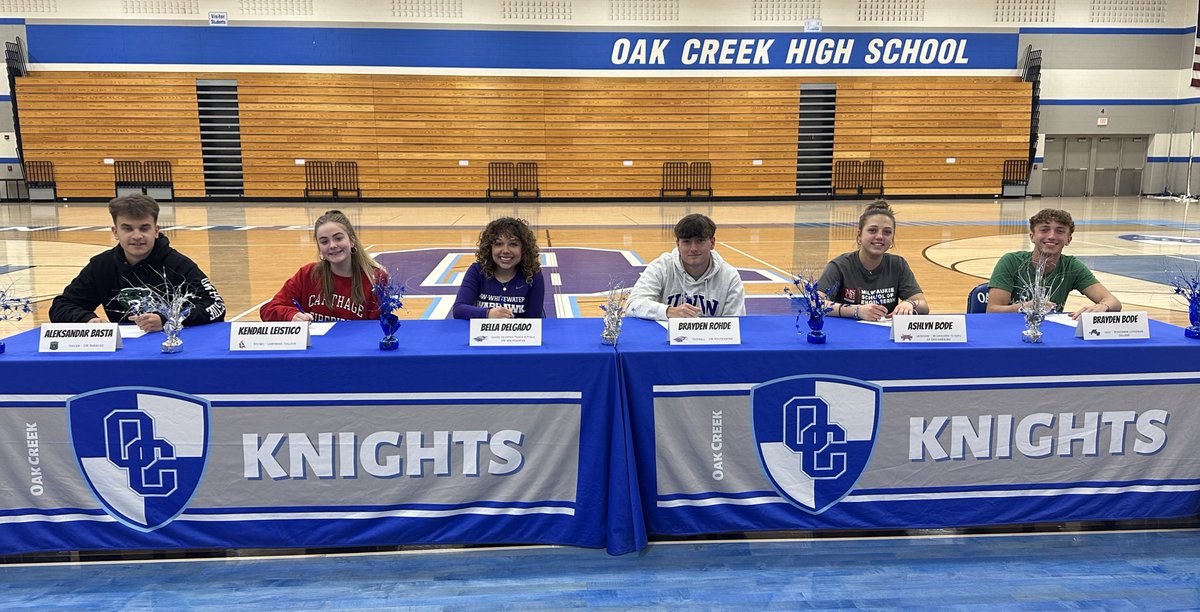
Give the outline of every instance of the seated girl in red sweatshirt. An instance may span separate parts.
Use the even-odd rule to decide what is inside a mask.
[[[378,303],[372,292],[372,284],[387,280],[387,271],[366,253],[349,220],[341,211],[331,210],[317,219],[314,225],[314,236],[318,249],[319,261],[305,264],[288,280],[274,297],[260,308],[260,318],[264,321],[325,321],[379,319]]]

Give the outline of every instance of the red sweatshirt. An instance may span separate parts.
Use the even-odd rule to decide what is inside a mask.
[[[363,274],[365,304],[353,304],[351,299],[352,289],[352,278],[333,275],[334,285],[331,304],[324,304],[320,279],[312,276],[316,261],[303,266],[288,280],[274,297],[260,308],[261,321],[289,321],[299,312],[293,300],[299,302],[304,312],[312,314],[315,321],[379,319],[378,303],[371,290],[372,282],[368,272]],[[380,269],[381,279],[386,280],[386,272]]]

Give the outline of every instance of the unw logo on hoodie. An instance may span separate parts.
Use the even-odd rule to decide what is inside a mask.
[[[716,316],[719,304],[719,300],[709,300],[700,294],[679,293],[672,295],[666,297],[665,301],[667,305],[672,307],[687,303],[700,308],[702,316]]]

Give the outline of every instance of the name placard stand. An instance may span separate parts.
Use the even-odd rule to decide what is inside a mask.
[[[542,319],[470,319],[469,346],[542,346]]]
[[[712,317],[710,318],[674,318],[668,320],[668,337],[670,345],[740,345],[740,320],[736,317]]]
[[[891,332],[891,340],[898,343],[967,343],[966,322],[966,315],[898,315],[893,317]]]
[[[1089,312],[1080,314],[1075,336],[1088,340],[1137,339],[1149,338],[1148,317],[1146,311],[1127,311],[1125,312]]]
[[[304,350],[311,345],[308,321],[294,322],[231,322],[229,350],[234,351],[261,350]]]
[[[122,347],[122,340],[116,323],[47,323],[41,325],[39,333],[39,352],[113,352]]]

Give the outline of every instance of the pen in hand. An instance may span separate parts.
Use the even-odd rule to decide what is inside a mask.
[[[294,321],[312,321],[313,317],[306,313],[298,299],[293,298],[292,302],[299,312],[291,319]]]

